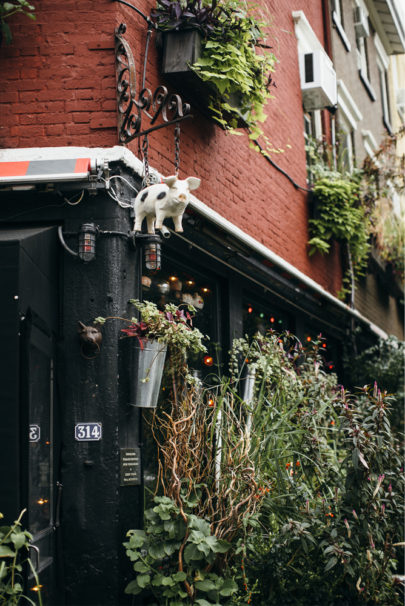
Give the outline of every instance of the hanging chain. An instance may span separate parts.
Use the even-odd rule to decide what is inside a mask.
[[[175,173],[177,176],[179,172],[180,160],[180,125],[178,121],[175,126],[175,133],[174,137],[175,149],[175,158],[174,163],[175,169]]]
[[[142,144],[143,163],[144,169],[144,177],[142,185],[142,187],[147,187],[150,185],[151,181],[149,169],[148,150],[149,145],[147,136],[145,134]]]

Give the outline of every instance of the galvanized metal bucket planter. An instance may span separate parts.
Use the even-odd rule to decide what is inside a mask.
[[[130,366],[129,370],[130,378],[130,398],[129,405],[144,408],[154,408],[157,406],[167,349],[167,346],[155,340],[151,341],[146,341],[141,344],[137,339],[131,339],[130,360]]]

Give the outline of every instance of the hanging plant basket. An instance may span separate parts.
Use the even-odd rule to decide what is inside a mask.
[[[209,107],[211,98],[220,96],[217,88],[208,81],[203,81],[190,67],[201,57],[202,37],[199,31],[195,29],[184,29],[179,31],[174,30],[162,32],[160,40],[158,44],[161,48],[162,56],[161,73],[173,87],[181,91],[199,111],[208,117],[212,118],[212,113]],[[233,92],[228,98],[223,98],[231,107],[240,108],[241,95]],[[243,128],[246,124],[241,117],[237,126]],[[224,112],[225,117],[228,112]]]
[[[161,66],[161,73],[165,78],[176,90],[180,90],[183,95],[197,108],[205,115],[209,115],[208,108],[210,97],[216,92],[214,87],[202,81],[190,67],[194,63],[201,57],[201,45],[202,35],[195,29],[187,29],[179,31],[169,31],[161,33],[160,44],[162,53]]]
[[[160,389],[167,349],[167,345],[155,340],[147,340],[141,344],[135,337],[131,341],[129,361],[130,389],[130,396],[129,405],[144,408],[155,408],[157,405]]]

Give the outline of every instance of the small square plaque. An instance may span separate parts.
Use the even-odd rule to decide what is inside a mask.
[[[120,486],[137,485],[141,485],[141,455],[140,448],[120,448]]]

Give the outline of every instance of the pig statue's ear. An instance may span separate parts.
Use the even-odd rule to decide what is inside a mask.
[[[169,188],[173,186],[177,180],[178,178],[175,174],[174,176],[162,177],[162,182],[165,184],[167,184]]]
[[[190,191],[197,189],[200,185],[201,181],[199,178],[193,177],[189,177],[186,179]]]

